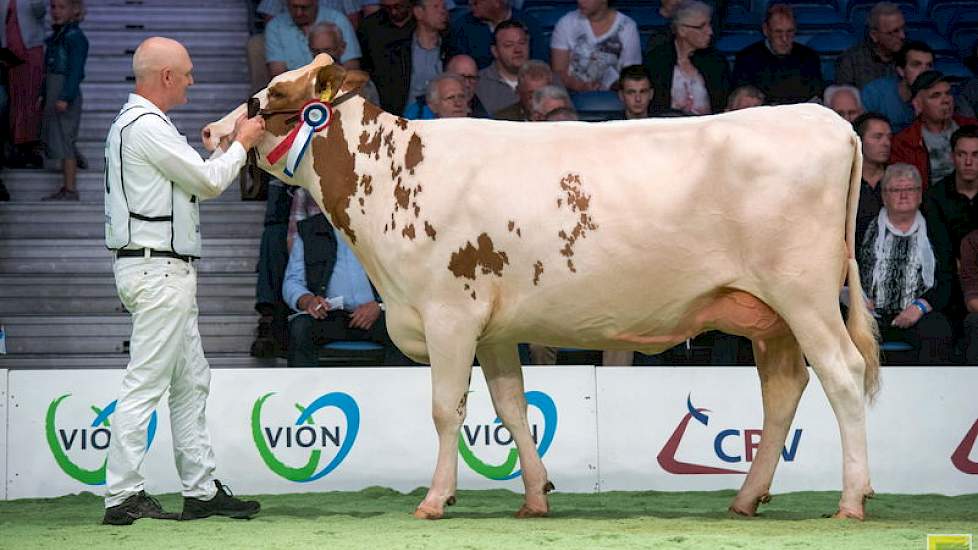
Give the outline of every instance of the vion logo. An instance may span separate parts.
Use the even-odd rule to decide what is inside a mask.
[[[463,423],[458,443],[459,452],[463,460],[472,470],[489,479],[496,480],[511,480],[521,475],[521,470],[516,467],[518,460],[518,453],[510,433],[501,423],[497,416],[492,423],[480,424]],[[545,455],[553,441],[556,432],[558,419],[557,410],[552,398],[545,393],[538,391],[531,391],[524,393],[528,406],[538,409],[542,417],[541,421],[532,421],[530,425],[531,435],[541,457]],[[495,465],[481,460],[476,453],[497,454],[508,447],[503,461]]]
[[[977,419],[953,453],[951,457],[952,464],[960,471],[967,474],[978,474],[978,462],[971,460],[968,455],[975,449],[976,438],[978,440],[978,421]]]
[[[346,393],[334,392],[322,395],[306,406],[295,404],[298,414],[294,421],[279,422],[263,421],[262,409],[265,403],[274,393],[266,393],[254,403],[251,421],[253,439],[261,457],[270,470],[281,477],[293,482],[308,482],[317,480],[327,475],[342,463],[352,448],[359,430],[360,414],[356,401]],[[280,455],[290,458],[299,457],[298,464],[304,462],[303,466],[293,467],[280,460]],[[346,422],[336,422],[337,415],[328,409],[336,409]],[[332,421],[317,422],[315,416],[318,412],[321,418],[328,418]],[[324,455],[333,455],[332,459],[322,465]]]
[[[671,436],[658,454],[657,459],[660,465],[665,471],[675,474],[746,474],[746,471],[680,461],[676,456],[689,424],[693,419],[705,426],[709,425],[708,409],[693,407],[690,394],[687,399],[688,412],[679,423]],[[752,462],[762,435],[762,429],[732,429],[719,430],[713,438],[712,452],[720,461],[731,464]],[[795,429],[788,445],[782,449],[782,457],[787,463],[795,460],[802,434],[802,429]]]
[[[47,410],[45,421],[45,431],[47,443],[58,466],[71,478],[88,485],[105,485],[106,478],[107,449],[111,441],[110,418],[116,407],[116,400],[102,408],[90,406],[94,419],[89,423],[79,423],[79,415],[71,415],[71,424],[58,424],[57,417],[59,406],[72,394],[65,394],[51,402]],[[151,415],[148,427],[146,450],[150,448],[154,439],[157,426],[157,414],[154,410]],[[77,461],[96,465],[101,457],[101,465],[91,470],[79,465],[69,457],[69,452]]]

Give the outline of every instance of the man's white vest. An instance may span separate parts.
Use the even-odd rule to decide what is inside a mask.
[[[198,199],[171,181],[167,183],[158,172],[148,177],[161,179],[159,184],[147,187],[145,179],[147,175],[146,168],[136,169],[132,166],[133,152],[127,145],[127,134],[133,130],[134,123],[142,117],[158,117],[168,124],[172,124],[158,113],[140,105],[125,105],[117,116],[109,130],[105,148],[105,224],[106,246],[114,250],[125,248],[152,248],[171,251],[184,255],[199,257],[201,253]],[[154,212],[137,212],[130,209],[130,201],[137,193],[143,194],[137,202],[141,204],[152,204]]]

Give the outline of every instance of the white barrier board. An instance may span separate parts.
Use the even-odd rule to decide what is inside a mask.
[[[758,377],[754,368],[688,368],[599,368],[596,373],[599,414],[599,458],[602,490],[662,490],[666,491],[736,489],[742,484],[760,439],[763,416]],[[883,369],[883,388],[877,404],[869,410],[867,421],[872,482],[878,492],[963,494],[978,492],[978,472],[967,473],[978,456],[975,446],[963,451],[969,458],[956,460],[965,469],[957,468],[950,458],[957,448],[974,442],[974,431],[978,429],[978,403],[973,397],[978,384],[978,368],[901,368]],[[841,490],[841,447],[837,423],[817,377],[812,376],[790,429],[772,491]]]
[[[8,450],[7,443],[7,403],[8,399],[7,384],[8,371],[5,369],[0,369],[0,500],[5,500],[7,491],[7,454]]]

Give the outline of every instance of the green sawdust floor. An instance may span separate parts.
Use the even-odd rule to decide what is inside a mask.
[[[731,518],[726,511],[734,491],[666,493],[654,492],[615,492],[596,494],[551,494],[552,518],[519,521],[511,516],[521,504],[521,496],[507,491],[459,491],[457,505],[447,509],[446,519],[433,522],[415,520],[410,514],[425,492],[420,489],[406,495],[386,489],[374,488],[362,491],[259,496],[263,511],[251,521],[212,518],[190,522],[141,520],[128,527],[101,527],[102,499],[91,494],[45,499],[0,501],[0,548],[56,548],[60,550],[111,548],[200,548],[210,550],[245,548],[329,549],[364,548],[509,549],[524,548],[649,548],[714,549],[731,548],[926,549],[926,533],[978,534],[978,494],[950,497],[931,495],[879,495],[868,503],[869,520],[863,522],[826,519],[821,516],[835,510],[838,492],[811,492],[776,495],[756,519]],[[159,497],[167,511],[180,511],[181,500],[178,494]]]

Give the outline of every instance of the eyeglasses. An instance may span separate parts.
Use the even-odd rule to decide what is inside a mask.
[[[470,75],[458,74],[459,77],[471,82],[475,82],[479,80],[480,77],[477,75]]]
[[[702,31],[706,28],[710,26],[710,22],[708,21],[701,24],[697,25],[682,24],[682,26],[693,29],[698,31]]]
[[[889,194],[896,195],[906,193],[916,193],[922,190],[922,186],[912,186],[914,187],[898,188],[887,188],[882,191]]]

